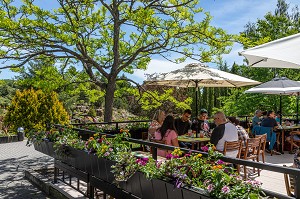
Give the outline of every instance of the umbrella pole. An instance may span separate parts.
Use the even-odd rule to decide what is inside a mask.
[[[280,115],[280,125],[282,125],[282,96],[280,93],[280,103],[279,107]]]
[[[196,121],[198,121],[197,116],[198,118],[198,92],[199,90],[198,85],[198,81],[195,81],[196,87],[196,93],[195,91],[196,99],[196,104],[195,102],[196,106]],[[197,123],[196,133],[196,137],[198,137],[199,133],[199,130],[198,125]]]
[[[299,113],[299,94],[300,94],[298,91],[296,102],[296,121],[298,125],[299,121],[299,117],[298,119]]]

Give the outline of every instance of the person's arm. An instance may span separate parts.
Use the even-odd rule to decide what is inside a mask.
[[[221,138],[224,136],[225,128],[225,124],[224,124],[217,126],[213,131],[211,136],[210,139],[210,143],[214,144],[216,146]]]
[[[177,137],[171,140],[172,146],[179,147],[178,138]]]

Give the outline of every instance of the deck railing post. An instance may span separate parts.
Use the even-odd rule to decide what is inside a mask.
[[[295,183],[294,190],[294,194],[296,199],[300,199],[300,177],[296,175],[294,177],[295,182],[293,183]]]
[[[157,160],[157,148],[156,147],[152,147],[152,155],[153,159]]]

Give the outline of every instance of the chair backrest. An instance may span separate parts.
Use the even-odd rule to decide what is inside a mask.
[[[225,141],[224,146],[224,148],[223,153],[225,157],[226,155],[226,153],[232,151],[238,151],[237,158],[240,158],[240,156],[242,148],[242,141],[240,140],[236,141]]]
[[[244,152],[243,155],[244,159],[246,159],[251,156],[247,155],[249,154],[258,156],[260,151],[260,140],[262,139],[258,138],[251,138],[247,139],[246,143],[245,150],[242,151]]]
[[[292,196],[294,193],[294,178],[288,174],[284,173],[284,177],[286,188],[287,194],[288,196]],[[282,166],[286,167],[288,166],[284,165]],[[290,167],[292,167],[291,165]]]
[[[264,151],[266,146],[267,134],[262,134],[264,135],[256,135],[255,138],[260,138],[260,149]]]

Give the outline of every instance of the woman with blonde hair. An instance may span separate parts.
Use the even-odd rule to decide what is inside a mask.
[[[165,118],[165,112],[161,110],[157,110],[154,115],[153,119],[149,126],[148,133],[148,140],[150,140],[154,138],[154,134],[157,130],[158,129],[161,127]]]

